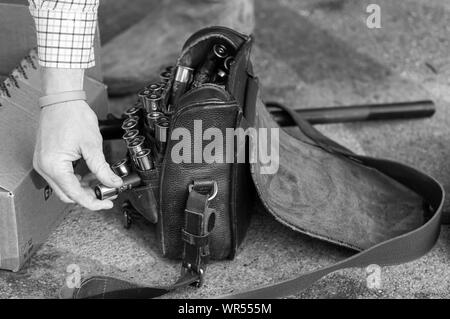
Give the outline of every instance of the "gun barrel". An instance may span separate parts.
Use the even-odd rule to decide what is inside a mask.
[[[312,124],[326,124],[352,122],[362,121],[383,120],[408,119],[431,117],[435,112],[435,107],[433,101],[429,100],[404,102],[380,104],[358,105],[350,106],[328,107],[305,109],[297,109],[296,112],[305,120]],[[279,104],[274,102],[270,102],[266,104],[269,108],[272,115],[281,126],[295,126],[294,122],[288,114],[279,108]]]

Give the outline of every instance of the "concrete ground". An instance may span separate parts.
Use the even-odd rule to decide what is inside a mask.
[[[424,120],[322,126],[321,130],[357,152],[395,159],[418,167],[442,181],[446,188],[450,190],[450,165],[447,159],[450,154],[450,26],[450,6],[447,0],[406,0],[400,1],[376,0],[382,11],[382,29],[368,29],[365,24],[366,6],[375,1],[327,0],[263,0],[256,3],[257,28],[255,33],[257,45],[254,51],[255,66],[262,83],[262,95],[266,100],[279,100],[295,108],[397,101],[424,98],[431,98],[436,102],[437,112],[433,118]],[[173,281],[179,272],[179,263],[161,258],[156,242],[154,225],[143,222],[135,223],[130,230],[122,229],[119,211],[91,212],[72,206],[67,217],[21,273],[0,272],[0,298],[55,298],[66,276],[66,268],[70,263],[79,265],[83,274],[97,273],[116,276],[146,285],[167,284]],[[210,297],[291,278],[297,275],[335,262],[351,255],[351,251],[298,234],[281,225],[266,213],[260,212],[253,217],[249,232],[237,258],[232,261],[213,262],[207,271],[204,288],[197,290],[189,287],[167,297]],[[292,298],[450,298],[450,226],[442,226],[441,235],[435,248],[427,255],[411,263],[383,268],[381,290],[367,289],[365,269],[351,269],[340,271],[328,276]],[[116,110],[126,99],[110,100]],[[450,207],[447,201],[445,211]]]

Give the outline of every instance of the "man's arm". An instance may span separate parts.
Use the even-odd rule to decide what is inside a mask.
[[[102,150],[102,139],[98,126],[98,120],[95,114],[84,101],[71,101],[48,106],[41,110],[40,120],[33,162],[34,167],[47,181],[61,199],[65,202],[76,202],[92,210],[107,209],[112,207],[112,202],[108,200],[100,201],[96,199],[93,192],[88,188],[83,188],[73,171],[72,162],[82,157],[86,160],[88,167],[103,184],[113,187],[120,187],[123,181],[113,173],[105,160]],[[95,65],[93,44],[96,30],[98,0],[56,0],[52,1],[30,0],[30,12],[35,21],[37,35],[39,62],[41,66],[42,82],[44,95],[58,94],[62,92],[83,90],[84,69]]]

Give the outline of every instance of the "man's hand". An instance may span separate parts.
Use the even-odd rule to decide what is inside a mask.
[[[94,173],[100,182],[107,186],[114,187],[121,187],[122,179],[114,174],[105,160],[102,150],[102,138],[99,130],[97,117],[85,101],[70,101],[49,106],[42,109],[33,161],[34,168],[49,184],[61,200],[67,203],[75,202],[91,210],[107,209],[112,208],[113,204],[111,200],[105,200],[101,201],[95,198],[94,192],[89,188],[83,188],[74,173],[72,161],[73,162],[83,157],[92,173]],[[82,81],[83,73],[76,73],[83,70],[44,69],[43,74],[44,94],[54,94],[60,92],[82,89]]]

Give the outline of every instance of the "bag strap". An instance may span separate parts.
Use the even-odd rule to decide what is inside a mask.
[[[332,265],[304,274],[292,279],[235,294],[219,297],[223,298],[240,298],[245,299],[262,298],[278,298],[294,294],[306,288],[321,278],[337,270],[354,267],[365,267],[372,264],[383,265],[390,265],[404,263],[419,258],[433,248],[440,233],[441,213],[444,201],[444,190],[441,184],[431,177],[415,169],[396,162],[357,155],[339,145],[320,133],[298,116],[296,112],[286,107],[282,107],[292,117],[304,134],[313,140],[322,148],[360,162],[365,165],[375,168],[408,187],[423,197],[427,221],[419,228],[407,233],[383,242]]]
[[[381,243],[330,266],[326,267],[301,275],[296,278],[235,294],[221,297],[222,298],[240,298],[245,299],[262,298],[277,298],[291,295],[306,288],[321,278],[337,270],[354,267],[365,267],[372,264],[376,264],[382,266],[404,263],[418,258],[430,251],[436,242],[440,232],[440,225],[441,211],[444,199],[444,191],[441,185],[437,181],[426,175],[413,169],[397,163],[378,161],[379,168],[385,168],[389,166],[388,170],[396,171],[399,178],[409,181],[406,185],[410,187],[423,196],[429,205],[429,214],[431,215],[426,223],[413,231],[391,239]]]

